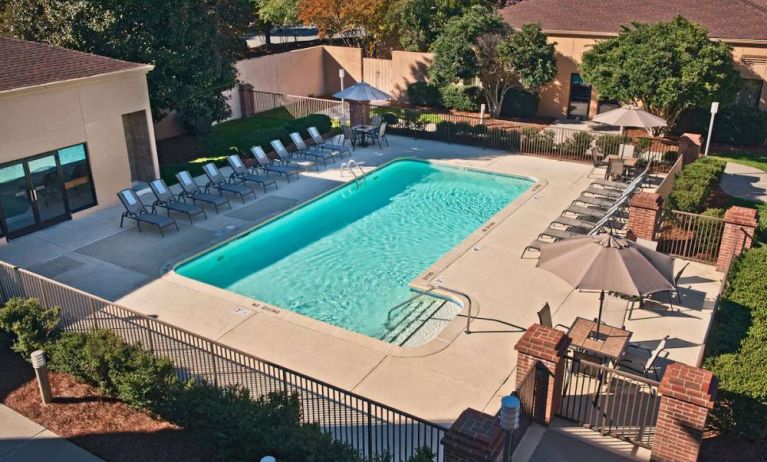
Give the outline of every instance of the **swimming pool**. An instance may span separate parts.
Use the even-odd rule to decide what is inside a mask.
[[[409,283],[443,255],[533,185],[533,180],[519,177],[486,173],[407,159],[394,161],[368,174],[364,183],[358,187],[352,183],[337,189],[182,264],[175,269],[178,274],[347,329],[376,338],[384,338],[392,326],[387,320],[389,309],[413,296]]]

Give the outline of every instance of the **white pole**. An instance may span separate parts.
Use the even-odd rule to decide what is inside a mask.
[[[482,103],[481,105],[480,124],[483,125],[484,125],[485,122],[484,122],[486,106],[485,103]]]
[[[704,156],[708,156],[712,135],[713,130],[715,121],[716,114],[718,111],[719,106],[719,102],[713,102],[711,106],[711,115],[710,122]]]
[[[343,68],[339,69],[339,75],[341,91],[345,90],[344,89],[344,85],[345,71]],[[345,116],[344,101],[344,97],[340,100],[342,101],[341,122],[341,127],[343,128]]]

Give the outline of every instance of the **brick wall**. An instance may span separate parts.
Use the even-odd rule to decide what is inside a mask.
[[[442,441],[445,451],[445,462],[489,462],[494,460],[501,450],[504,438],[504,434],[498,418],[470,408],[463,412],[446,433]]]
[[[632,239],[638,239],[654,240],[656,232],[658,228],[663,199],[659,194],[647,192],[639,192],[633,195],[629,203],[629,212],[628,237]]]
[[[734,206],[726,211],[724,218],[725,223],[716,266],[717,271],[725,271],[727,268],[732,258],[740,254],[742,250],[750,248],[752,244],[751,240],[748,235],[753,236],[758,224],[758,213],[756,209]]]
[[[701,149],[703,141],[701,134],[684,133],[679,140],[679,154],[683,157],[685,165],[694,162],[701,154]]]

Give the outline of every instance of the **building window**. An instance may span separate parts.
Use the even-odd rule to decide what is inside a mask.
[[[70,211],[73,213],[90,207],[96,205],[96,201],[93,183],[87,156],[86,148],[84,144],[80,144],[67,148],[59,149],[58,152],[62,174],[62,179],[68,202]]]
[[[742,86],[736,98],[736,105],[759,108],[764,81],[761,79],[742,79]]]
[[[598,114],[601,113],[620,108],[622,104],[616,100],[599,100],[597,111]]]
[[[580,74],[572,73],[570,81],[570,93],[567,118],[582,120],[588,118],[589,107],[591,96],[592,86],[584,82]]]

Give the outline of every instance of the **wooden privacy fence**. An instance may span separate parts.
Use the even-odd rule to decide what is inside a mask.
[[[445,457],[441,442],[447,428],[334,386],[308,376],[138,313],[116,304],[24,270],[0,262],[0,293],[3,303],[14,296],[34,298],[47,307],[57,306],[61,308],[62,330],[70,332],[86,332],[96,329],[109,329],[131,344],[138,344],[160,357],[166,357],[173,361],[178,379],[185,380],[191,378],[200,379],[220,387],[239,385],[245,387],[256,397],[272,392],[298,393],[302,408],[302,419],[308,423],[316,423],[335,439],[353,446],[368,460],[388,454],[392,461],[402,461],[411,457],[421,447],[430,447],[439,462]]]
[[[658,251],[690,260],[710,264],[716,264],[718,257],[724,231],[724,222],[722,218],[679,211],[664,211],[661,217],[656,238]]]

